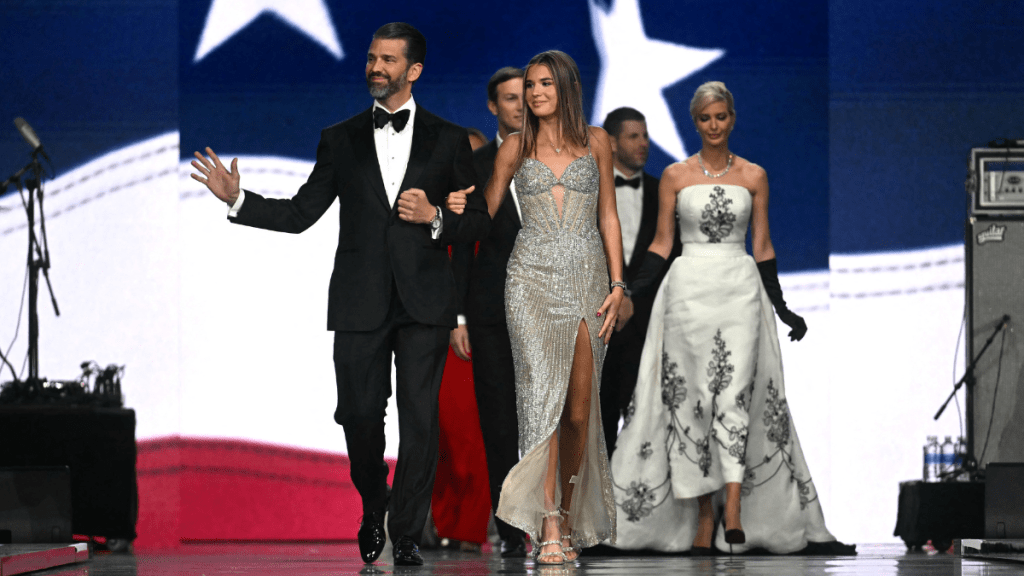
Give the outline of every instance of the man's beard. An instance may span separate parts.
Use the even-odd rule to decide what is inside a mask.
[[[619,160],[627,167],[635,172],[643,170],[646,165],[646,163],[649,155],[645,155],[640,158],[631,157],[625,158],[619,158]],[[641,164],[637,164],[638,161]]]
[[[408,82],[405,74],[400,75],[397,79],[392,79],[384,73],[379,73],[372,76],[367,75],[367,87],[372,97],[377,100],[384,100],[405,88]],[[378,85],[373,82],[374,77],[386,78],[387,82],[385,85]]]

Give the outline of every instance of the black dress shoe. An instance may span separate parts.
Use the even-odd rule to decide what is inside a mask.
[[[523,536],[515,536],[507,539],[503,539],[501,543],[501,558],[526,558],[526,544]]]
[[[386,543],[386,535],[384,525],[385,514],[387,507],[387,499],[384,505],[378,510],[364,514],[361,525],[357,533],[357,537],[361,558],[367,564],[372,563],[380,556]]]
[[[424,562],[417,545],[409,536],[403,536],[398,541],[393,543],[393,550],[394,564],[397,566],[422,566]]]

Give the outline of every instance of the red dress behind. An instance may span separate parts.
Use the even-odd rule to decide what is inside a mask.
[[[487,530],[491,507],[487,466],[472,373],[472,363],[459,359],[450,346],[439,395],[439,451],[437,470],[432,496],[432,516],[439,537],[483,544],[487,539]]]

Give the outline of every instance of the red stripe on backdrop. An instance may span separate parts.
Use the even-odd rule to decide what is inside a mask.
[[[140,500],[136,548],[169,548],[185,541],[262,540],[355,540],[362,509],[359,495],[350,481],[348,457],[341,455],[234,439],[172,438],[138,441],[137,469]],[[388,461],[393,472],[395,462]]]

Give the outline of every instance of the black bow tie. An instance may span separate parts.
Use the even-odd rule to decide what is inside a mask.
[[[410,109],[400,110],[392,115],[382,108],[374,108],[373,114],[374,124],[376,128],[384,128],[389,122],[393,125],[395,132],[401,132],[407,124],[411,113]]]
[[[624,185],[629,186],[635,189],[639,189],[641,183],[641,179],[639,175],[630,179],[626,179],[621,176],[616,175],[614,183],[616,188]]]

